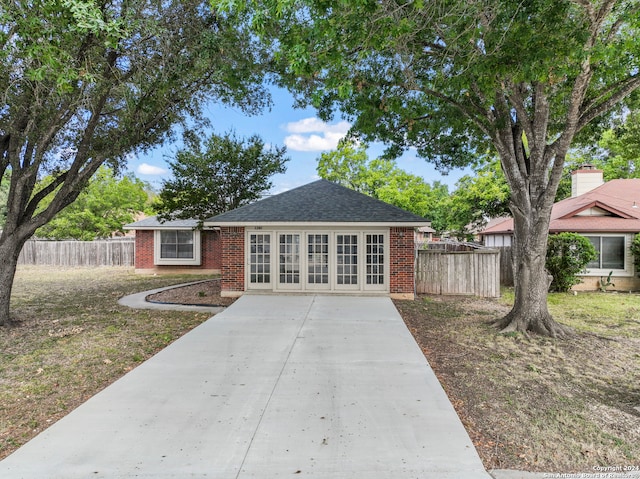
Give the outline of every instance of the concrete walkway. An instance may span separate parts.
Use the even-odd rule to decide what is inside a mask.
[[[216,315],[83,404],[0,463],[0,478],[197,478],[234,479],[296,477],[331,479],[448,479],[490,479],[450,402],[389,298],[364,297],[245,295],[223,312]]]

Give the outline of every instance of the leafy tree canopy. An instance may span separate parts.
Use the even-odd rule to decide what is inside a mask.
[[[448,187],[437,181],[431,186],[419,176],[408,173],[397,166],[394,160],[382,158],[370,159],[366,152],[367,146],[363,144],[357,145],[348,141],[343,141],[336,150],[322,153],[318,159],[317,171],[320,177],[329,180],[412,212],[431,220],[435,230],[444,226],[442,222],[444,215],[440,207],[443,200],[448,194]]]
[[[149,188],[146,184],[132,174],[128,174],[118,179],[111,168],[103,166],[96,173],[75,201],[56,215],[53,220],[37,230],[36,234],[38,237],[57,240],[71,239],[88,241],[110,237],[117,233],[124,233],[123,226],[134,221],[136,214],[146,211],[149,201]]]
[[[633,111],[627,115],[624,122],[620,125],[604,132],[599,142],[599,146],[604,150],[604,158],[599,163],[603,170],[603,175],[606,180],[622,178],[640,178],[640,111]]]
[[[595,144],[583,145],[570,151],[567,156],[565,166],[556,196],[557,201],[571,196],[571,173],[583,165],[590,164],[603,171],[603,177],[605,181],[616,179],[635,178],[640,178],[640,110],[636,109],[628,112],[610,128],[605,130],[594,138],[591,138]]]
[[[75,199],[104,162],[117,170],[132,153],[150,148],[171,138],[179,130],[179,126],[197,128],[205,123],[201,106],[212,100],[233,104],[250,113],[268,104],[268,97],[262,84],[265,61],[264,51],[253,36],[234,27],[232,15],[223,16],[213,12],[207,0],[103,0],[35,0],[35,1],[0,2],[0,181],[11,171],[6,220],[0,238],[0,325],[9,323],[9,299],[18,255],[25,241]]]
[[[509,209],[510,191],[502,172],[499,159],[495,158],[485,163],[476,165],[473,169],[473,174],[464,176],[456,182],[455,189],[447,201],[445,209],[447,213],[447,229],[455,236],[462,239],[470,239],[477,230],[481,229],[489,219],[509,215]]]
[[[176,218],[202,220],[215,215],[245,205],[259,198],[272,187],[271,177],[276,174],[286,172],[286,148],[271,147],[267,148],[260,136],[254,135],[246,139],[238,138],[233,132],[221,136],[214,134],[209,137],[203,146],[197,138],[192,138],[188,148],[179,151],[170,163],[173,178],[165,181],[154,208],[163,220]]]
[[[245,24],[267,42],[279,67],[281,83],[297,93],[300,103],[314,105],[325,120],[339,109],[352,123],[354,132],[364,141],[381,140],[388,143],[388,154],[395,156],[410,147],[442,169],[473,163],[478,154],[491,151],[498,155],[510,193],[510,210],[514,218],[515,300],[512,312],[494,324],[504,331],[532,331],[557,337],[570,333],[552,319],[546,304],[548,277],[544,262],[551,211],[567,153],[576,135],[604,115],[612,112],[640,87],[640,7],[638,2],[625,0],[493,0],[482,1],[444,0],[402,2],[386,0],[328,2],[324,0],[212,0],[222,10],[242,14]]]

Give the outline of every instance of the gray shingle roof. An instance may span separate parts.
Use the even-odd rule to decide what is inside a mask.
[[[218,226],[232,224],[261,223],[397,223],[405,225],[420,226],[429,223],[426,219],[376,199],[326,180],[322,179],[285,192],[210,218],[204,221],[205,225]]]

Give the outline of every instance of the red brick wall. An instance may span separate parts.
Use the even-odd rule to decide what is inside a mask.
[[[151,269],[155,267],[154,262],[154,231],[148,230],[135,230],[135,269]]]
[[[237,293],[243,292],[245,289],[244,279],[245,280],[244,260],[245,250],[245,231],[244,227],[221,227],[222,261],[221,269],[222,271],[221,286],[222,294]]]
[[[405,293],[414,294],[414,231],[412,227],[390,227],[390,293],[402,294]]]
[[[220,230],[207,230],[201,232],[201,268],[206,269],[216,269],[220,270],[222,266],[222,248]]]
[[[154,239],[155,235],[153,230],[136,230],[135,235],[135,269],[140,270],[151,269],[170,272],[176,270],[200,269],[207,270],[220,270],[222,262],[222,252],[220,234],[220,230],[207,230],[201,232],[201,265],[197,266],[191,265],[164,265],[160,266],[154,264]]]

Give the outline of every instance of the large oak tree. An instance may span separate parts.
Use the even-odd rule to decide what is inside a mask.
[[[347,0],[336,2],[321,0],[218,0],[213,3],[225,11],[245,13],[247,24],[270,44],[275,58],[281,62],[281,82],[297,93],[301,104],[315,104],[324,120],[339,110],[353,122],[353,131],[366,141],[382,140],[390,144],[389,153],[395,155],[409,148],[445,169],[470,163],[476,154],[491,150],[498,155],[511,192],[510,209],[515,221],[515,303],[510,313],[495,324],[504,331],[531,331],[554,336],[569,333],[550,316],[546,303],[549,280],[545,259],[550,214],[567,151],[578,133],[611,111],[640,86],[640,4],[634,0]]]
[[[117,169],[132,152],[147,149],[171,137],[180,123],[193,128],[200,116],[201,105],[213,99],[235,104],[249,112],[262,107],[267,97],[261,87],[261,52],[251,36],[241,33],[228,23],[231,19],[216,15],[205,0],[17,0],[0,2],[0,181],[10,177],[6,218],[0,238],[0,325],[10,323],[9,303],[17,259],[24,242],[65,207],[73,202],[95,172],[104,162]],[[38,208],[46,197],[46,208]]]

